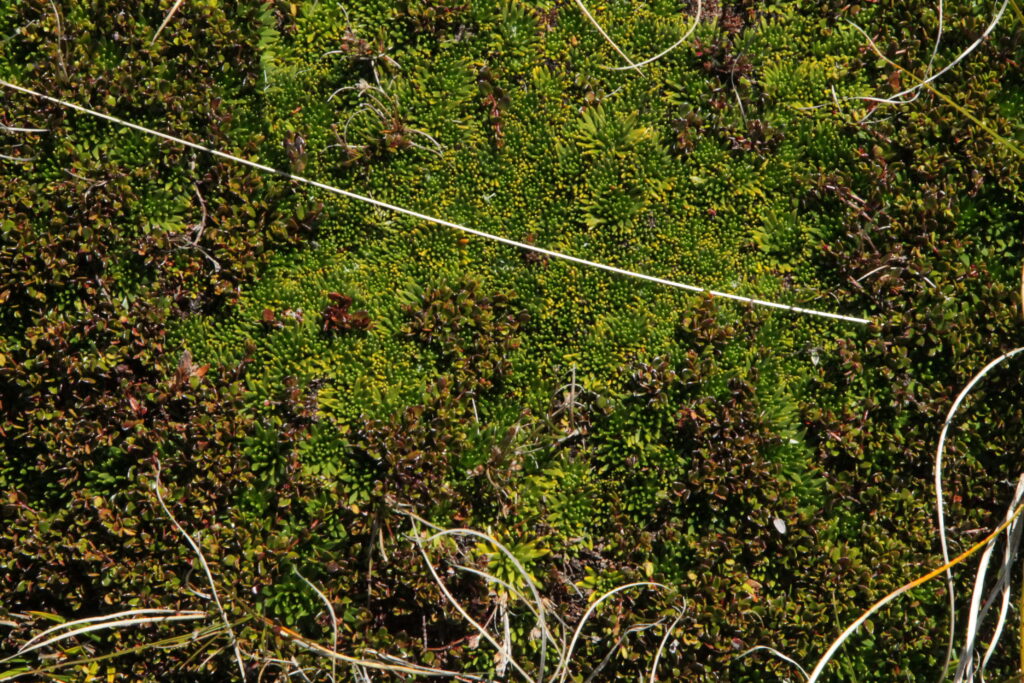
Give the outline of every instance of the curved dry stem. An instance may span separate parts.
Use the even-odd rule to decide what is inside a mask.
[[[753,647],[741,653],[738,657],[742,658],[754,652],[763,650],[784,661],[796,668],[803,676],[805,680],[809,679],[806,671],[798,662],[772,647],[762,645]]]
[[[450,565],[455,569],[476,575],[490,582],[496,583],[502,586],[523,603],[538,620],[538,628],[540,628],[541,620],[541,616],[533,604],[529,601],[525,595],[511,584],[488,573],[471,567],[455,564]],[[554,638],[547,626],[541,628],[542,636],[548,640],[555,649],[558,655],[562,656],[562,649],[560,645]],[[564,622],[560,625],[565,626]],[[554,615],[558,619],[558,615]]]
[[[160,615],[164,616],[185,614],[194,615],[202,615],[206,613],[196,610],[189,610],[183,611],[179,610],[156,608],[144,608],[123,611],[96,617],[84,618],[58,624],[43,631],[24,643],[19,651],[19,654],[39,640],[44,639],[49,635],[63,630],[86,624],[95,624],[130,617],[138,617],[154,615]]]
[[[176,0],[176,1],[167,14],[155,33],[151,40],[151,44],[155,42],[158,37],[171,20],[182,4],[183,4],[184,0]]]
[[[348,116],[342,130],[342,138],[345,144],[350,147],[363,147],[358,145],[350,145],[348,142],[348,137],[351,121],[355,119],[358,114],[365,113],[372,113],[369,107],[364,104],[357,107],[357,109]]]
[[[932,75],[937,54],[940,47],[944,29],[944,0],[938,0],[937,12],[938,18],[938,27],[935,41],[925,71],[926,77]],[[922,90],[918,89],[912,96],[900,99],[901,103],[908,104],[916,100],[920,97]]]
[[[671,634],[674,629],[682,619],[685,614],[685,606],[684,609],[668,627],[660,643],[655,655],[652,665],[649,679],[649,683],[655,683],[657,667],[662,653]]]
[[[177,521],[165,503],[160,490],[161,484],[160,479],[161,469],[160,460],[155,460],[155,478],[153,489],[161,507],[174,526],[186,540],[199,559],[207,578],[216,607],[224,624],[233,650],[240,674],[240,680],[246,680],[245,668],[238,642],[231,624],[220,600],[212,573],[201,549],[198,545]]]
[[[336,614],[332,604],[320,589],[300,573],[297,568],[293,568],[293,572],[309,586],[317,595],[325,605],[331,618],[331,622],[333,639],[333,650],[338,651],[338,622]],[[336,660],[332,659],[330,677],[332,682],[336,682]]]
[[[946,417],[941,431],[937,448],[934,470],[934,486],[936,498],[936,509],[940,544],[944,562],[949,564],[949,552],[945,521],[942,482],[943,456],[949,428],[961,404],[972,389],[990,371],[1004,361],[1024,351],[1024,347],[1019,347],[993,360],[977,373],[957,396]],[[940,680],[945,680],[951,660],[955,635],[956,615],[955,588],[951,571],[946,569],[946,581],[949,600],[950,622],[947,651]]]
[[[932,83],[926,83],[922,81],[922,85],[948,105],[966,117],[988,134],[996,141],[1019,156],[1024,157],[1024,150],[1013,141],[999,134],[992,127],[961,104],[939,90]],[[876,57],[909,78],[918,78],[914,74],[901,65],[894,62],[882,52],[871,38],[858,25],[850,23],[853,27],[861,33],[868,42]],[[871,101],[876,98],[860,98],[859,99]],[[847,101],[859,98],[843,98]],[[806,107],[806,109],[813,109],[819,107]]]
[[[905,104],[913,100],[906,100],[907,95],[917,93],[922,88],[938,79],[954,68],[981,45],[995,29],[1003,16],[1009,4],[1009,0],[1003,0],[992,20],[987,26],[982,35],[943,68],[911,86],[887,98],[869,97],[851,97],[846,99],[855,100],[862,100],[888,104]],[[868,35],[864,30],[852,22],[848,22],[865,36]],[[874,41],[871,42],[874,48]]]
[[[385,663],[351,656],[332,650],[306,638],[293,630],[278,624],[265,617],[258,617],[265,623],[279,636],[286,638],[302,648],[347,664],[368,669],[424,676],[450,678],[467,681],[485,681],[482,677],[470,674],[430,667],[408,662],[399,658],[370,650],[366,651],[381,659],[385,659],[396,663]]]
[[[583,3],[582,0],[574,0],[584,15],[615,51],[618,54],[624,59],[631,68],[640,68],[632,60],[615,42],[604,29]]]
[[[0,660],[1,663],[34,651],[55,643],[89,633],[107,629],[176,621],[186,621],[204,619],[209,616],[204,612],[193,612],[189,613],[180,613],[171,615],[111,620],[84,626],[48,639],[29,647],[23,647],[15,654]]]
[[[439,156],[443,156],[444,147],[431,135],[421,130],[417,129],[409,128],[409,132],[418,134],[426,138],[434,145],[436,149],[431,149],[418,144],[417,146],[424,150],[438,154]]]
[[[569,663],[571,660],[572,654],[581,633],[588,620],[599,605],[606,600],[616,594],[627,589],[637,587],[647,587],[666,588],[666,586],[656,582],[645,581],[626,584],[615,588],[605,593],[590,605],[576,628],[565,656],[560,663],[559,669],[556,669],[556,676],[561,670],[561,675],[559,679],[560,683],[564,683],[568,672]]]
[[[64,79],[68,79],[67,62],[64,56],[63,42],[65,39],[64,31],[60,13],[54,1],[50,0],[50,5],[54,15],[56,24],[57,55],[60,68]]]
[[[591,672],[582,683],[593,683],[597,680],[599,675],[625,641],[627,637],[635,633],[641,633],[648,630],[656,628],[662,624],[663,620],[657,621],[659,622],[633,625],[624,630],[621,635],[617,638],[615,643],[607,652],[602,660]]]
[[[1011,516],[986,537],[970,548],[952,560],[891,592],[875,603],[844,630],[828,649],[819,661],[808,678],[808,683],[816,683],[821,674],[838,650],[845,642],[864,622],[886,605],[905,593],[950,570],[990,544],[1024,512],[1024,504],[1017,507]]]
[[[506,647],[499,643],[481,624],[471,617],[459,601],[453,596],[439,576],[422,545],[418,539],[412,539],[424,560],[429,572],[445,598],[452,604],[462,617],[476,629],[478,633],[498,651],[502,657],[503,661],[507,661],[528,683],[537,683],[511,656],[511,653],[506,653]],[[446,534],[442,532],[429,537],[426,542]]]
[[[660,59],[673,51],[686,42],[693,33],[701,20],[703,5],[703,0],[697,0],[697,7],[693,22],[688,29],[678,41],[661,52],[652,57],[637,63],[622,67],[601,67],[611,71],[632,70],[638,69]]]
[[[1008,529],[1004,558],[996,581],[979,612],[979,606],[990,559],[996,544],[990,545],[983,554],[976,576],[968,618],[966,637],[954,683],[965,680],[973,680],[975,661],[974,657],[980,629],[997,595],[1001,593],[1003,598],[999,616],[993,636],[989,643],[982,663],[978,672],[984,680],[984,669],[1001,636],[1009,604],[1009,582],[1012,565],[1012,561],[1020,542],[1022,527],[1019,520],[1015,520]],[[1019,478],[1014,494],[1013,502],[1007,511],[1007,518],[1024,497],[1024,474]]]
[[[257,677],[257,683],[261,683],[265,672],[272,665],[276,666],[285,672],[288,678],[298,675],[308,683],[312,683],[308,676],[306,676],[305,671],[310,670],[320,671],[311,667],[307,667],[303,668],[294,657],[290,660],[270,657],[265,659]]]
[[[443,536],[456,535],[464,535],[478,538],[489,542],[508,558],[527,584],[536,604],[536,614],[538,618],[538,624],[542,633],[547,632],[546,614],[540,594],[534,581],[521,563],[510,550],[494,538],[487,534],[471,529],[457,528],[455,529],[442,529],[426,539],[427,542]],[[539,678],[543,681],[545,672],[546,654],[546,639],[542,638],[539,667]],[[418,516],[405,513],[418,520]]]
[[[221,634],[224,626],[218,625],[197,630],[189,634],[175,636],[134,646],[113,652],[76,659],[64,659],[55,664],[40,667],[33,669],[28,667],[6,672],[0,677],[0,681],[14,680],[22,676],[34,676],[38,679],[46,678],[48,674],[63,669],[70,669],[117,658],[128,654],[140,652],[149,648],[166,649],[174,649],[183,647],[212,638]]]

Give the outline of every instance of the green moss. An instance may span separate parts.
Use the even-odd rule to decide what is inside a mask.
[[[440,524],[491,529],[528,567],[555,611],[572,621],[597,591],[642,578],[667,581],[672,591],[608,602],[579,646],[579,661],[602,662],[603,645],[628,635],[601,674],[602,681],[644,678],[661,633],[629,630],[621,614],[663,617],[687,605],[658,675],[671,680],[763,680],[767,663],[735,654],[769,641],[806,663],[856,611],[933,561],[929,455],[949,399],[969,373],[1019,341],[1021,161],[1005,140],[1021,138],[1017,36],[1001,29],[937,86],[1005,139],[996,139],[937,96],[874,112],[858,96],[892,93],[898,77],[870,54],[850,20],[863,26],[887,54],[923,74],[937,20],[926,3],[707,3],[692,40],[638,72],[608,70],[623,61],[572,3],[543,1],[266,2],[230,8],[211,2],[186,2],[156,42],[152,37],[167,8],[102,1],[71,6],[8,3],[0,9],[0,73],[20,83],[356,192],[522,242],[676,281],[800,306],[874,316],[863,328],[672,289],[518,249],[237,167],[18,96],[4,101],[3,125],[48,127],[48,134],[0,133],[0,212],[0,483],[9,502],[0,551],[0,583],[14,612],[103,612],[97,600],[177,606],[192,560],[150,495],[153,460],[162,462],[168,501],[186,528],[198,530],[234,618],[251,608],[322,639],[329,636],[317,598],[289,569],[301,559],[338,611],[344,651],[376,651],[496,678],[493,653],[469,645],[407,539],[410,510]],[[1003,514],[999,481],[1016,477],[1020,390],[1009,372],[960,424],[948,471],[961,499],[949,509],[959,528],[981,528]],[[935,668],[942,596],[924,591],[876,620],[873,637],[831,669],[842,680],[886,680]],[[690,26],[694,6],[665,0],[636,4],[616,0],[590,9],[634,60],[662,51]],[[453,568],[469,561],[524,589],[521,579],[491,547],[439,542],[430,546],[452,591],[480,619],[503,617],[491,607],[501,589]],[[986,9],[953,4],[938,64],[979,35]],[[539,644],[525,618],[510,608],[510,636],[527,667]],[[183,664],[170,651],[130,660],[139,680]],[[269,653],[277,646],[254,623],[238,624],[244,640]],[[223,654],[211,661],[219,675],[233,664]]]

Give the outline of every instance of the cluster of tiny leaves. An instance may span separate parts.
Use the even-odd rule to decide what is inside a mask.
[[[647,671],[663,631],[627,632],[628,625],[682,615],[660,660],[663,680],[760,680],[794,676],[786,663],[742,651],[768,643],[809,664],[866,605],[937,562],[931,481],[933,447],[949,404],[967,379],[1000,352],[1021,345],[1022,173],[1021,23],[1010,13],[988,42],[917,100],[880,108],[856,97],[893,94],[926,74],[938,22],[930,3],[706,1],[698,2],[610,2],[590,9],[634,61],[662,51],[698,20],[691,41],[641,70],[610,70],[624,63],[573,2],[561,0],[370,0],[349,5],[315,0],[224,3],[186,0],[155,41],[169,3],[25,1],[0,7],[0,76],[23,85],[330,184],[530,244],[708,288],[872,317],[864,328],[754,309],[597,272],[312,190],[11,93],[0,102],[0,123],[45,133],[0,132],[0,614],[88,616],[134,607],[206,607],[195,557],[158,506],[151,490],[158,462],[171,511],[202,546],[232,618],[263,615],[325,642],[333,631],[319,599],[292,569],[313,580],[333,604],[343,651],[386,651],[427,664],[493,676],[497,660],[443,599],[409,538],[408,511],[442,526],[487,529],[513,551],[559,616],[577,620],[600,592],[629,581],[657,579],[667,591],[617,596],[599,610],[575,656],[585,669],[606,660],[597,680],[635,680]],[[1000,518],[1024,447],[1024,392],[1013,370],[997,370],[969,403],[946,455],[952,544],[965,545]],[[920,589],[872,620],[829,670],[840,680],[893,680],[937,670],[944,655],[947,618],[942,592]],[[228,679],[234,668],[229,647],[218,654],[159,649],[116,659],[118,672],[159,681],[185,668]],[[936,65],[946,64],[986,28],[988,7],[947,2]],[[479,577],[445,570],[449,589],[481,624],[492,619],[498,594]],[[525,591],[522,576],[493,548],[432,547],[440,563],[462,557]],[[531,670],[539,644],[525,608],[512,613],[510,633],[521,664]],[[246,652],[297,654],[255,620],[237,630]],[[0,653],[15,649],[40,622],[20,618],[0,633]],[[114,632],[92,644],[109,653],[155,635]],[[989,671],[1014,672],[1016,636],[1009,634]],[[863,26],[898,71],[873,52],[853,23]]]

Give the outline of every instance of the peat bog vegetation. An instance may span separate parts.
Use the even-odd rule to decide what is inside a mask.
[[[1007,519],[1024,461],[1024,355],[993,365],[948,416],[961,391],[988,364],[1024,344],[1021,292],[1024,257],[1024,17],[1019,2],[619,0],[585,6],[570,0],[162,0],[0,0],[0,79],[258,163],[519,242],[680,283],[870,320],[866,325],[754,306],[625,277],[457,231],[254,169],[3,87],[0,110],[0,678],[44,680],[407,680],[421,675],[533,681],[802,680],[837,636],[875,601],[976,545]],[[823,668],[829,681],[940,680],[954,634],[947,678],[974,680],[984,658],[988,680],[1021,680],[1024,626],[1015,525],[983,555],[953,567],[955,622],[942,575],[872,614]],[[984,37],[954,68],[921,86]]]

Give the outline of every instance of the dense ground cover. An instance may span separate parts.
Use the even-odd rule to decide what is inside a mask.
[[[703,2],[693,35],[676,50],[638,70],[613,70],[625,63],[573,2],[184,2],[154,40],[171,4],[27,2],[0,8],[0,74],[4,79],[278,168],[505,237],[662,278],[871,319],[869,326],[826,320],[672,290],[509,247],[290,182],[9,91],[0,99],[0,487],[5,493],[0,541],[0,643],[11,653],[53,615],[71,619],[142,607],[211,609],[200,564],[153,494],[158,470],[169,511],[201,546],[253,678],[269,658],[302,653],[275,624],[329,644],[330,617],[304,575],[332,602],[342,652],[382,651],[428,665],[491,676],[508,665],[445,600],[418,548],[424,547],[469,615],[508,640],[527,674],[538,676],[535,619],[514,596],[528,584],[493,544],[460,538],[417,545],[417,516],[443,528],[481,528],[506,545],[538,585],[552,613],[574,624],[601,592],[631,581],[659,581],[666,589],[625,591],[602,603],[573,657],[572,679],[637,680],[674,622],[658,668],[661,680],[761,680],[796,676],[790,665],[747,648],[769,644],[808,665],[870,602],[939,563],[931,477],[935,443],[952,400],[975,371],[1021,341],[1022,30],[1016,3],[982,47],[910,102],[880,106],[856,97],[893,95],[927,75],[939,21],[931,3]],[[995,370],[968,402],[949,445],[945,475],[951,544],[964,549],[1003,518],[1024,447],[1019,362]],[[937,677],[946,652],[946,596],[940,584],[919,589],[874,618],[828,671],[840,681]],[[91,670],[153,679],[239,676],[227,639],[222,635],[178,649],[140,651],[60,670],[73,679]],[[696,19],[697,3],[610,3],[590,10],[634,62],[671,46]],[[944,66],[983,32],[996,7],[950,2],[934,64]],[[104,631],[69,656],[114,652],[179,631]],[[989,668],[998,677],[1019,672],[1019,635],[1012,629]],[[465,564],[510,582],[501,587],[455,567]],[[54,666],[35,652],[7,665]]]

